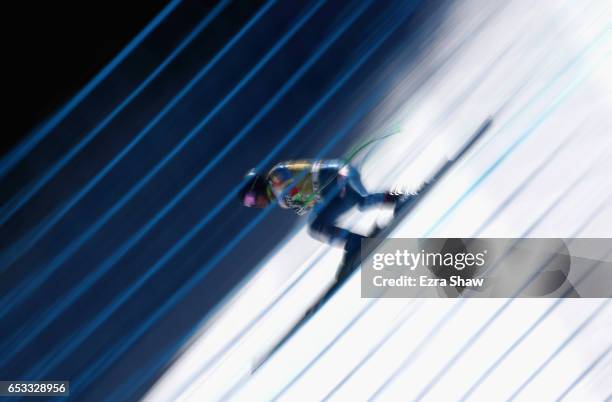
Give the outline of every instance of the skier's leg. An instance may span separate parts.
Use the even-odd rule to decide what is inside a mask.
[[[325,183],[333,182],[333,185],[327,185],[323,192],[323,198],[328,200],[326,204],[318,207],[313,211],[309,229],[312,236],[329,244],[344,246],[346,250],[356,249],[364,236],[353,233],[346,229],[337,226],[338,217],[356,205],[360,210],[383,203],[394,203],[387,193],[377,193],[369,194],[361,182],[359,175],[356,169],[348,165],[344,165],[332,160],[320,169],[320,180]]]
[[[353,233],[346,229],[340,227],[329,221],[327,216],[323,215],[317,215],[312,221],[309,226],[310,233],[314,238],[332,245],[343,246],[354,237],[363,237]]]
[[[309,226],[309,232],[315,238],[329,244],[340,246],[345,246],[349,241],[354,242],[356,237],[360,238],[362,237],[336,225],[340,216],[354,206],[353,199],[337,196],[330,199],[328,203],[321,208],[317,208],[311,215],[311,220]]]
[[[321,172],[324,179],[328,176],[333,179],[333,185],[328,185],[323,192],[323,199],[325,200],[321,205],[317,205],[311,216],[311,220],[309,228],[310,233],[313,237],[325,242],[333,245],[342,246],[347,250],[356,247],[364,236],[353,233],[346,229],[342,228],[337,225],[339,219],[341,215],[348,211],[360,202],[360,197],[354,195],[354,191],[348,189],[346,178],[339,175],[338,169],[335,166],[334,169],[325,169]]]
[[[361,180],[359,172],[354,167],[349,167],[347,178],[347,191],[351,193],[349,196],[355,197],[359,209],[362,210],[382,204],[394,205],[398,198],[398,197],[388,192],[374,193],[369,193],[363,184]]]

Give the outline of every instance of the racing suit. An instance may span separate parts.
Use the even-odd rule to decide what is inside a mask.
[[[313,211],[309,218],[309,230],[312,236],[330,244],[343,246],[347,248],[357,244],[363,236],[351,232],[337,225],[340,216],[355,206],[361,210],[384,203],[394,203],[395,199],[387,193],[368,193],[361,181],[359,173],[355,168],[343,161],[334,159],[318,161],[310,160],[301,160],[282,162],[276,165],[269,171],[267,178],[270,192],[269,196],[275,198],[281,208],[293,209],[300,215]]]

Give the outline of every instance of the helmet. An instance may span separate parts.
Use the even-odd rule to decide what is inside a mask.
[[[262,175],[258,173],[254,170],[249,171],[245,177],[246,183],[239,192],[239,201],[244,205],[248,207],[253,207],[257,206],[258,198],[263,197],[261,196],[268,198],[267,189],[268,184],[266,178]]]

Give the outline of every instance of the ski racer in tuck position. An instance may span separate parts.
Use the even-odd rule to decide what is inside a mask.
[[[391,205],[396,208],[417,194],[399,194],[389,191],[370,194],[362,184],[358,170],[345,161],[336,159],[329,160],[297,160],[278,163],[264,175],[252,170],[247,175],[247,181],[239,193],[239,201],[246,207],[265,208],[275,200],[281,208],[294,210],[299,215],[309,214],[309,232],[314,238],[330,244],[340,246],[349,251],[357,249],[363,236],[338,226],[339,217],[353,207],[363,210],[378,205]],[[367,237],[373,236],[381,229],[377,227]]]

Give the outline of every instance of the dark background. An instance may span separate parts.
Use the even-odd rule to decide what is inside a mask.
[[[10,112],[5,117],[10,121],[4,126],[12,128],[2,134],[3,141],[0,153],[4,154],[16,143],[48,116],[66,102],[112,59],[135,36],[163,9],[169,0],[125,1],[116,0],[100,1],[59,1],[22,2],[7,2],[3,7],[4,30],[3,63],[6,69],[7,91],[3,97],[9,101]],[[206,6],[215,2],[200,0]]]

